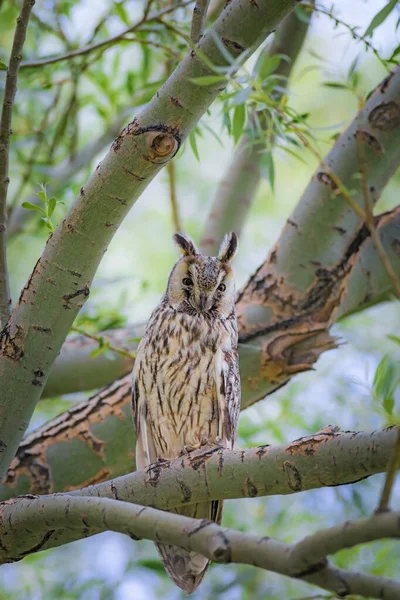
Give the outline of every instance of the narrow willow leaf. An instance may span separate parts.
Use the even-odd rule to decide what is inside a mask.
[[[48,207],[47,214],[49,218],[52,216],[56,207],[57,201],[55,197],[53,197],[49,200],[48,205]]]
[[[41,207],[29,202],[26,201],[22,203],[22,207],[28,210],[35,210],[42,213],[42,214],[46,214],[44,210]]]
[[[189,142],[192,150],[197,160],[200,162],[200,156],[198,150],[196,136],[196,132],[193,130],[189,135]]]
[[[398,3],[397,0],[390,0],[373,18],[367,29],[364,34],[364,37],[368,36],[372,36],[373,31],[385,21],[386,19],[394,9]]]
[[[246,109],[244,104],[240,104],[235,107],[232,125],[232,130],[233,136],[235,143],[237,143],[242,133],[245,124],[246,116]]]

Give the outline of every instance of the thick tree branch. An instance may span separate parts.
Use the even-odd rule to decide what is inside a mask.
[[[89,295],[91,282],[108,244],[132,205],[158,172],[177,152],[182,142],[220,92],[220,83],[202,87],[192,84],[192,78],[207,75],[213,71],[192,50],[185,58],[153,99],[134,120],[121,133],[86,185],[82,189],[79,197],[63,221],[49,239],[45,249],[22,293],[17,306],[0,340],[0,376],[5,392],[0,399],[0,438],[3,450],[0,456],[0,476],[4,475],[16,451],[48,376],[49,372],[76,315]],[[221,17],[200,41],[199,49],[207,60],[220,67],[227,66],[227,59],[216,38],[220,38],[236,58],[248,56],[265,37],[294,6],[296,0],[286,0],[274,3],[264,0],[252,4],[239,0],[232,0]]]
[[[73,59],[79,56],[82,56],[97,50],[109,48],[125,39],[125,36],[137,30],[146,23],[157,20],[180,7],[183,7],[191,3],[194,0],[187,0],[183,1],[179,1],[170,6],[151,15],[145,12],[142,18],[133,25],[127,28],[120,33],[98,42],[79,49],[68,52],[65,54],[57,56],[28,61],[21,63],[21,68],[24,69],[34,68],[57,63]]]
[[[7,196],[9,181],[9,151],[13,108],[17,87],[18,72],[20,68],[24,43],[30,15],[35,2],[34,0],[24,0],[18,17],[7,71],[0,125],[0,329],[5,326],[11,313],[11,299],[9,285],[6,248],[7,230]]]
[[[303,557],[304,547],[310,546],[313,553],[313,536],[297,544],[286,544],[270,538],[223,528],[210,521],[201,521],[147,507],[104,498],[72,497],[68,496],[23,497],[2,503],[0,517],[5,534],[0,547],[0,556],[3,563],[18,560],[29,554],[55,545],[57,530],[65,528],[96,532],[110,530],[124,533],[133,539],[147,538],[157,542],[177,545],[200,553],[218,563],[238,563],[251,565],[308,582],[334,592],[341,597],[352,594],[388,600],[398,600],[400,596],[400,583],[384,578],[336,568],[328,562],[323,550],[336,551],[342,547],[354,546],[367,541],[387,537],[394,538],[400,536],[400,513],[381,514],[347,524],[350,534],[346,533],[347,527],[326,529],[315,534],[317,549],[314,556],[307,556],[307,568],[299,571],[299,561],[291,558]],[[362,534],[366,529],[370,532],[370,537]]]
[[[198,43],[200,39],[203,35],[205,25],[207,17],[207,13],[210,1],[211,0],[196,0],[195,6],[193,10],[193,14],[191,28],[191,39],[194,44]]]
[[[256,195],[261,179],[261,161],[267,150],[265,139],[261,139],[260,132],[254,125],[255,119],[265,131],[268,127],[268,116],[261,111],[255,112],[250,115],[245,132],[240,139],[227,170],[217,190],[209,212],[200,245],[201,251],[207,255],[213,255],[217,253],[221,239],[229,231],[234,231],[239,235],[245,223]],[[281,60],[273,74],[289,78],[293,66],[302,48],[309,26],[299,16],[297,11],[293,11],[285,19],[278,28],[270,45],[262,52],[262,56],[271,57],[279,54],[287,56],[287,60]],[[283,91],[273,91],[274,97],[279,98],[283,95]],[[273,144],[273,140],[269,140],[269,152]],[[279,79],[279,84],[283,89],[284,83]]]

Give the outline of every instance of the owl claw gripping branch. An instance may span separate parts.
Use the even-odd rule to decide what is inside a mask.
[[[175,233],[174,239],[182,255],[172,269],[165,294],[151,316],[144,336],[140,342],[133,371],[133,411],[137,437],[136,456],[137,469],[144,469],[162,456],[165,460],[172,459],[203,445],[214,445],[232,449],[235,441],[240,408],[240,384],[237,345],[237,321],[235,307],[235,285],[233,271],[230,265],[238,246],[236,233],[226,234],[217,257],[207,257],[201,254],[190,237],[183,233]],[[158,548],[168,574],[179,587],[190,593],[200,584],[209,564],[208,559],[196,553],[173,546],[159,544]],[[177,513],[195,518],[221,522],[223,501],[210,501],[174,509]]]

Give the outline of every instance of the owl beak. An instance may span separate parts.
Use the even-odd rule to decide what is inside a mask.
[[[204,292],[203,291],[200,295],[199,302],[198,307],[199,305],[199,309],[202,313],[206,307],[207,303],[207,294]]]

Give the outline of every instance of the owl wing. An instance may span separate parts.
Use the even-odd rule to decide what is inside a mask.
[[[137,367],[133,371],[132,394],[132,402],[133,416],[136,432],[136,467],[139,471],[157,460],[157,456],[152,437],[149,429],[148,420],[148,409],[144,386],[140,376],[140,361],[137,360]]]
[[[215,363],[215,378],[218,401],[219,415],[219,437],[223,440],[225,448],[232,449],[236,439],[240,408],[240,380],[238,354],[236,349],[228,348],[222,348],[217,351]]]

